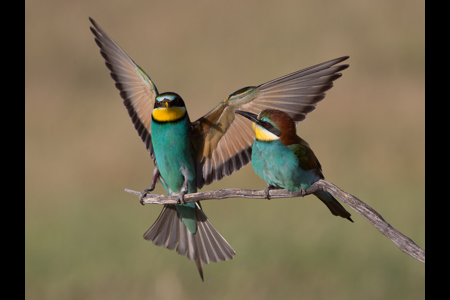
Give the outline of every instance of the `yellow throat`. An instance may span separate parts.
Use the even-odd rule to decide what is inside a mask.
[[[154,109],[152,114],[154,119],[157,121],[162,122],[166,122],[175,121],[185,116],[186,110],[184,107],[160,107],[155,109]]]
[[[279,138],[279,137],[272,133],[266,130],[260,126],[255,124],[256,123],[252,123],[252,128],[253,128],[255,132],[256,138],[257,139],[261,141],[269,141],[278,140]]]

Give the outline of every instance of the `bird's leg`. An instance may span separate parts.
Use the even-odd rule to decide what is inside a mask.
[[[305,189],[302,188],[298,191],[301,193],[301,197],[303,197],[307,194]]]
[[[271,198],[269,193],[271,188],[272,190],[274,187],[272,185],[268,184],[268,185],[264,190],[264,194],[265,192],[266,199],[270,200]]]
[[[160,175],[159,170],[157,166],[156,165],[153,174],[152,183],[150,187],[142,191],[139,196],[140,202],[143,206],[144,204],[144,199],[148,192],[153,191],[156,185],[156,183]]]
[[[180,204],[186,204],[185,200],[184,199],[184,195],[188,193],[188,180],[185,176],[184,183],[184,185],[179,194],[178,197],[177,203]]]

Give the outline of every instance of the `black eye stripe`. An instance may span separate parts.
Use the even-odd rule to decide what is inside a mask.
[[[280,135],[281,137],[281,132],[278,128],[274,127],[271,123],[267,121],[264,121],[260,123],[265,129],[279,137]]]
[[[167,104],[165,104],[167,101],[168,107],[176,106],[180,107],[184,107],[185,105],[183,99],[179,97],[175,97],[171,98],[161,98],[161,101],[157,101],[156,99],[154,106],[156,108],[161,107],[163,107]]]

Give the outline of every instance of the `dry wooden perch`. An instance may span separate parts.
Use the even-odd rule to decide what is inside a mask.
[[[326,191],[333,195],[335,198],[339,199],[365,218],[384,235],[390,239],[399,249],[425,264],[425,251],[417,245],[409,238],[394,228],[381,217],[376,211],[359,199],[347,193],[328,181],[322,180],[318,180],[306,190],[306,196],[320,190]],[[265,194],[263,190],[235,189],[222,189],[214,191],[209,191],[190,194],[186,194],[183,199],[187,202],[205,200],[217,200],[229,198],[246,198],[265,199]],[[172,196],[152,194],[148,194],[144,199],[144,203],[155,204],[177,204],[177,196]],[[302,197],[301,192],[289,192],[285,190],[270,190],[270,195],[271,199],[278,198]],[[134,194],[138,195],[141,193],[136,191],[125,189],[125,191]]]

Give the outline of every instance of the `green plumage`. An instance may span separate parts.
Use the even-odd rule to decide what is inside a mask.
[[[348,56],[337,58],[282,76],[259,85],[240,89],[226,97],[214,108],[194,122],[190,122],[184,103],[180,96],[174,93],[160,93],[146,72],[133,61],[125,52],[94,20],[90,19],[92,33],[113,79],[135,128],[146,147],[155,165],[152,183],[150,187],[141,192],[140,198],[142,202],[147,192],[152,191],[159,179],[169,195],[178,195],[179,205],[165,205],[157,220],[144,234],[145,239],[171,250],[176,249],[177,253],[195,261],[203,280],[202,264],[227,260],[234,257],[235,251],[211,224],[198,203],[183,204],[184,194],[195,192],[202,187],[232,174],[250,162],[253,140],[251,123],[244,119],[236,118],[235,109],[244,109],[254,112],[269,108],[282,110],[297,122],[304,120],[307,114],[314,110],[318,102],[325,98],[325,92],[333,87],[333,82],[342,76],[339,72],[348,68],[347,64],[338,64],[348,59]]]
[[[187,112],[182,119],[171,122],[158,122],[152,119],[153,141],[153,147],[158,165],[159,171],[164,181],[164,186],[169,195],[178,195],[184,186],[186,178],[188,185],[188,189],[187,193],[194,193],[197,191],[194,160],[192,150],[192,146],[189,134],[189,118]],[[176,205],[177,210],[185,224],[191,233],[196,233],[195,210],[195,203],[184,204]]]
[[[291,191],[305,190],[318,180],[324,178],[320,164],[314,153],[306,141],[296,135],[296,129],[294,121],[286,114],[277,110],[264,110],[257,116],[248,112],[236,111],[254,122],[256,127],[257,137],[271,137],[271,140],[261,140],[256,138],[253,146],[252,155],[252,164],[255,171],[261,178],[267,182],[269,188],[281,188]],[[333,214],[347,219],[353,222],[348,212],[330,193],[321,191],[314,193],[330,210]],[[269,132],[272,134],[264,134],[264,130]]]

